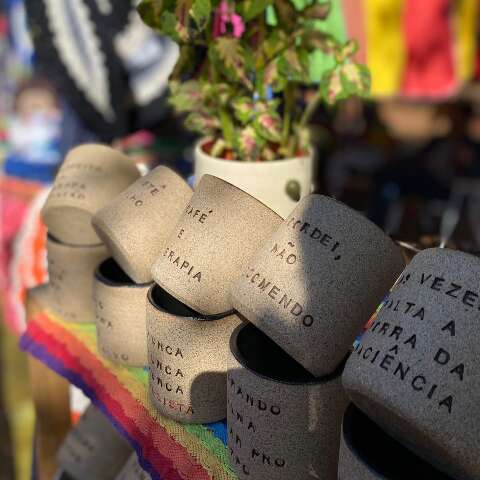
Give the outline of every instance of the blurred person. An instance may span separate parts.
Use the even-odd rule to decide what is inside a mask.
[[[337,145],[332,154],[327,159],[325,173],[327,190],[329,194],[347,203],[351,206],[358,209],[364,209],[371,189],[371,179],[375,173],[384,163],[384,143],[378,131],[374,106],[366,103],[358,98],[351,98],[339,104],[333,119],[334,133]]]
[[[395,121],[384,110],[381,114],[395,140],[395,147],[392,151],[387,165],[378,172],[375,179],[375,193],[369,209],[369,217],[380,226],[385,227],[390,209],[395,202],[403,201],[407,198],[416,198],[424,202],[447,202],[450,195],[453,180],[458,176],[471,175],[478,169],[479,155],[478,146],[468,135],[467,127],[471,112],[467,103],[455,102],[441,105],[423,104],[396,101]],[[430,218],[423,221],[423,225],[434,231],[418,232],[416,233],[438,233],[439,218],[434,219]]]

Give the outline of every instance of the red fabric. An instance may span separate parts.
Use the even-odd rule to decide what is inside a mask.
[[[355,39],[358,43],[359,48],[355,56],[355,60],[360,63],[365,64],[366,62],[366,48],[367,50],[365,27],[365,15],[363,2],[358,0],[342,0],[342,9],[346,26],[347,34],[349,38]]]
[[[3,177],[0,181],[0,289],[4,321],[13,333],[18,334],[22,333],[25,327],[25,307],[26,289],[36,286],[45,282],[47,278],[45,255],[45,244],[46,230],[40,218],[40,210],[43,200],[40,196],[45,194],[40,184]]]
[[[454,91],[458,84],[455,74],[453,47],[453,37],[450,22],[450,15],[452,6],[450,0],[406,0],[403,23],[406,40],[406,68],[402,91],[409,96],[428,97],[440,97],[448,95]]]

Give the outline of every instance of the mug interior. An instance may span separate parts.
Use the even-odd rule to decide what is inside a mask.
[[[368,467],[383,478],[390,480],[403,480],[407,478],[420,478],[424,480],[453,480],[452,478],[439,471],[392,438],[354,405],[350,404],[345,413],[342,427],[344,439],[347,445],[357,458],[361,459]]]
[[[173,296],[157,284],[154,284],[149,290],[148,295],[148,299],[152,306],[168,313],[179,317],[192,318],[196,320],[205,321],[220,319],[232,314],[234,312],[231,311],[215,315],[204,315],[192,309],[178,300]]]
[[[333,374],[318,378],[309,372],[252,323],[246,323],[238,327],[233,333],[230,342],[230,347],[233,354],[239,363],[259,376],[274,380],[282,383],[295,384],[313,384],[324,383],[340,376],[346,361],[342,362]]]
[[[123,270],[112,257],[110,257],[102,262],[97,268],[95,272],[95,277],[103,283],[114,286],[120,286],[137,285]]]

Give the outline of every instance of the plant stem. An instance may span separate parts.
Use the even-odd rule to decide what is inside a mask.
[[[219,114],[222,131],[223,136],[226,143],[229,148],[234,148],[234,125],[231,118],[229,114],[225,108],[219,108]]]
[[[281,148],[286,148],[289,142],[291,126],[291,117],[293,113],[294,103],[295,97],[294,93],[294,89],[292,83],[288,82],[285,88],[284,95],[284,105],[283,118],[282,141]]]
[[[318,89],[318,91],[315,96],[313,100],[308,104],[301,119],[300,124],[301,127],[305,127],[307,126],[311,116],[312,116],[315,111],[322,101],[323,97],[322,93],[320,89]]]

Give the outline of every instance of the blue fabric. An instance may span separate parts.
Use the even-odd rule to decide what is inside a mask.
[[[205,426],[218,438],[226,445],[227,445],[227,434],[228,436],[227,425],[226,420],[222,420],[224,421],[207,424]]]
[[[43,183],[51,183],[55,176],[58,165],[25,162],[23,158],[17,155],[13,154],[8,155],[4,163],[4,172],[6,175],[24,179],[26,180],[35,181]]]

